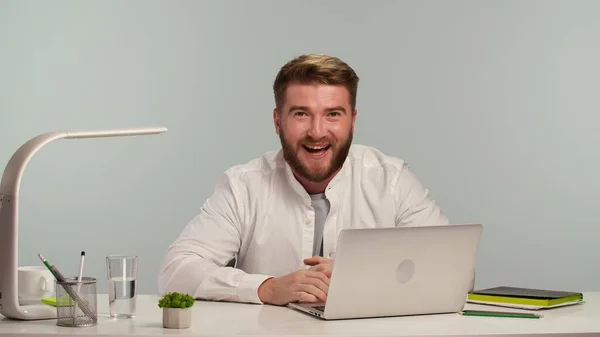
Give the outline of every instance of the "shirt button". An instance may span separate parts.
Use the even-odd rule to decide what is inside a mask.
[[[311,220],[310,219],[306,219],[305,223],[307,224],[305,225],[310,225],[311,224]]]

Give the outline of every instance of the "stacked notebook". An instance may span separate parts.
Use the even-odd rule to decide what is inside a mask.
[[[490,305],[514,308],[534,310],[546,309],[583,303],[583,294],[579,292],[560,291],[502,286],[498,287],[474,291],[468,294],[467,301],[471,303]]]

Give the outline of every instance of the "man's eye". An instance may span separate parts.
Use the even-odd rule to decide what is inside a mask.
[[[340,114],[340,113],[336,111],[334,111],[330,112],[330,115],[333,116],[339,116]]]
[[[296,112],[295,113],[296,116],[301,116],[307,114],[303,111],[298,111]]]

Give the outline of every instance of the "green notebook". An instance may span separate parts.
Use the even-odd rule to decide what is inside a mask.
[[[55,306],[56,306],[56,298],[54,297],[50,297],[46,298],[42,298],[41,302],[48,305]]]
[[[50,305],[55,307],[58,305],[62,307],[72,306],[76,303],[70,297],[66,296],[58,300],[54,297],[52,297],[42,298],[41,302],[45,304]],[[88,304],[88,301],[84,299],[84,303]]]
[[[468,300],[487,302],[517,304],[537,306],[552,306],[569,302],[579,301],[583,300],[583,294],[579,292],[562,291],[539,289],[500,286],[492,288],[475,291],[468,294]]]

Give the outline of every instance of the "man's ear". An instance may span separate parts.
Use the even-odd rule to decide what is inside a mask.
[[[273,120],[275,128],[276,134],[279,135],[280,129],[280,115],[277,109],[275,109],[277,108],[273,109]]]
[[[354,133],[355,126],[355,122],[357,115],[358,111],[356,108],[353,112],[352,117],[352,132]]]

